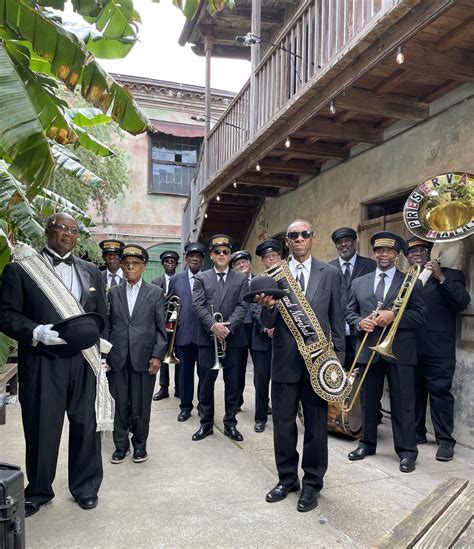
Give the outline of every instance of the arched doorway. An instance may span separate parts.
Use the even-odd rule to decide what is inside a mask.
[[[150,282],[164,273],[164,269],[160,259],[160,254],[169,250],[177,252],[179,256],[181,252],[181,247],[179,243],[174,242],[172,243],[164,243],[150,247],[147,251],[149,255],[149,259],[143,277],[144,281]],[[177,273],[182,270],[181,260],[177,268]]]

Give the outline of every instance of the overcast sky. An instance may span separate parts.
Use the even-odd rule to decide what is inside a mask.
[[[136,44],[127,57],[120,60],[99,60],[107,71],[123,74],[140,76],[182,83],[205,86],[205,61],[203,57],[196,56],[189,45],[182,47],[177,43],[184,25],[185,19],[180,10],[173,6],[170,0],[161,0],[159,4],[155,3],[150,0],[134,0],[134,6],[141,16],[142,22],[139,34],[140,42]],[[245,61],[212,59],[211,84],[213,88],[238,92],[250,76],[250,63]]]

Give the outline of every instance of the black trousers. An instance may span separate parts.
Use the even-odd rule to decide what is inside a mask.
[[[55,496],[52,486],[55,476],[60,442],[64,420],[64,414],[67,413],[69,424],[68,459],[68,483],[70,492],[74,498],[78,499],[97,494],[103,478],[100,435],[96,430],[95,406],[96,378],[90,367],[81,354],[68,358],[58,358],[46,359],[39,354],[31,354],[25,363],[19,362],[19,393],[26,446],[26,470],[29,483],[25,490],[25,498],[30,501],[41,504],[48,502]]]
[[[245,352],[242,352],[240,361],[239,366],[239,392],[238,407],[242,406],[244,401],[243,394],[245,389],[245,385],[246,371],[248,359],[248,352],[250,348],[252,339],[252,323],[244,323],[245,332],[247,337],[248,345],[245,349]],[[252,358],[254,353],[251,350]]]
[[[347,372],[351,367],[355,356],[356,336],[352,335],[346,335],[345,340],[346,350],[345,355],[344,368]]]
[[[393,437],[395,451],[400,458],[408,457],[416,459],[418,452],[416,444],[415,419],[415,370],[416,366],[390,363],[380,359],[376,363],[371,365],[365,381],[365,389],[361,396],[363,407],[363,437],[358,444],[368,450],[376,450],[377,442],[377,428],[379,421],[379,404],[382,396],[385,376],[387,376],[390,393],[391,415]],[[361,376],[366,366],[361,365]]]
[[[268,418],[269,390],[271,370],[271,360],[272,350],[270,346],[269,350],[263,351],[251,350],[254,369],[255,403],[255,421],[261,421],[266,422]]]
[[[273,415],[275,459],[280,482],[288,487],[297,480],[299,456],[297,449],[298,431],[296,421],[298,404],[301,400],[305,421],[305,426],[303,446],[302,467],[304,472],[303,484],[318,491],[322,489],[324,476],[328,466],[327,403],[320,398],[313,390],[308,376],[305,371],[298,383],[280,383],[272,380],[272,390],[271,394]]]
[[[202,346],[199,349],[199,362],[201,370],[199,393],[199,413],[201,421],[201,425],[212,425],[214,422],[214,387],[219,371],[211,369],[215,361],[215,354],[214,347]],[[222,370],[225,388],[225,413],[223,421],[225,426],[236,426],[237,422],[236,415],[238,406],[239,392],[239,365],[242,359],[242,354],[247,351],[246,347],[227,348],[225,357],[222,362],[224,367]]]
[[[181,346],[177,348],[178,357],[180,361],[179,368],[180,377],[179,386],[180,391],[179,392],[181,402],[180,407],[182,411],[190,411],[193,409],[194,387],[194,381],[195,365],[197,362],[197,369],[199,380],[201,375],[198,359],[199,351],[199,347],[193,343],[188,344],[190,345]],[[198,396],[199,394],[199,382],[198,387]]]
[[[454,446],[456,442],[452,435],[454,427],[454,398],[451,392],[452,381],[455,369],[455,358],[450,358],[426,356],[419,356],[415,372],[416,384],[416,431],[417,437],[422,438],[426,436],[426,410],[428,394],[430,402],[431,417],[437,443]]]
[[[162,362],[161,367],[159,373],[159,381],[160,387],[169,388],[170,382],[169,368],[169,364]],[[180,394],[180,365],[176,364],[174,367],[174,377],[175,393]],[[169,332],[167,332],[168,349],[172,334]]]
[[[157,374],[151,375],[147,372],[135,372],[128,358],[122,369],[108,374],[110,390],[115,402],[115,413],[113,438],[117,451],[126,451],[129,447],[129,433],[132,433],[132,444],[134,449],[146,449],[146,443],[148,437],[152,398]]]

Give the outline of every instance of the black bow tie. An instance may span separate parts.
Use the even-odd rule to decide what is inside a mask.
[[[52,258],[52,262],[54,267],[62,263],[64,263],[70,266],[74,263],[73,262],[72,255],[70,255],[66,258],[62,258],[55,255],[51,253],[48,249],[44,249],[44,251],[48,256]]]

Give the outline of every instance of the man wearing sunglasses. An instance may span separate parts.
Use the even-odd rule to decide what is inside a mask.
[[[97,494],[103,477],[100,436],[96,429],[95,401],[96,395],[96,377],[80,352],[70,350],[66,342],[52,326],[62,319],[56,309],[43,292],[16,262],[6,266],[3,272],[0,305],[0,330],[19,342],[19,391],[26,448],[26,470],[29,483],[25,490],[25,512],[28,517],[56,496],[52,486],[55,475],[65,411],[69,421],[69,470],[68,483],[70,492],[81,508],[90,509],[96,507],[98,500]],[[102,275],[98,267],[73,255],[79,232],[75,219],[65,213],[59,213],[47,219],[45,231],[47,243],[41,254],[85,311],[99,313],[106,322],[107,314]],[[102,337],[107,337],[107,329],[105,321]]]
[[[247,306],[242,297],[248,290],[248,277],[229,268],[230,256],[232,245],[231,237],[224,234],[217,234],[211,238],[208,245],[213,268],[196,275],[193,290],[193,305],[199,320],[195,341],[199,348],[199,363],[201,370],[199,392],[199,413],[202,427],[193,435],[192,440],[199,441],[213,434],[214,412],[214,386],[219,371],[213,368],[217,360],[214,344],[215,338],[226,347],[225,356],[222,360],[225,396],[224,434],[236,441],[243,441],[243,436],[238,430],[236,417],[239,395],[239,368],[243,354],[247,352],[247,339],[243,324],[247,311]],[[222,321],[214,316],[215,312],[222,314]]]
[[[159,277],[152,280],[152,284],[158,285],[164,292],[166,297],[168,295],[168,291],[171,278],[175,275],[179,259],[178,253],[172,250],[168,250],[160,253],[160,259],[165,272]],[[170,382],[169,377],[169,365],[165,362],[161,365],[159,377],[160,390],[153,395],[153,400],[157,401],[169,398],[169,386]],[[179,368],[179,364],[175,364],[174,369],[174,377],[175,389],[174,396],[179,398],[179,379],[180,375]],[[168,333],[168,338],[169,340],[172,334]]]
[[[427,324],[417,331],[417,346],[418,362],[415,371],[415,392],[416,438],[417,445],[427,443],[426,430],[426,413],[427,399],[429,394],[431,416],[436,442],[438,446],[436,457],[437,461],[452,461],[454,452],[455,440],[452,435],[454,424],[454,398],[451,392],[451,388],[455,367],[456,325],[457,313],[463,311],[470,302],[470,296],[465,286],[465,275],[459,270],[441,267],[437,261],[431,259],[431,251],[433,244],[413,236],[407,242],[407,258],[410,265],[418,264],[421,268],[431,271],[431,276],[422,288],[422,294],[428,310]]]
[[[283,500],[291,492],[299,491],[297,439],[297,428],[296,421],[298,405],[301,400],[305,419],[305,429],[302,460],[303,478],[303,489],[296,508],[302,513],[316,508],[328,464],[327,419],[327,402],[321,399],[313,390],[303,358],[300,353],[296,341],[276,307],[274,297],[261,295],[256,301],[267,308],[262,310],[261,319],[264,326],[274,328],[271,381],[271,395],[273,414],[275,459],[280,482],[266,495],[266,501],[271,503]],[[327,338],[331,337],[336,353],[343,364],[344,358],[344,328],[340,292],[340,279],[337,269],[312,257],[311,252],[314,238],[311,224],[304,220],[296,220],[289,225],[285,241],[291,255],[288,259],[289,267],[317,318]]]

